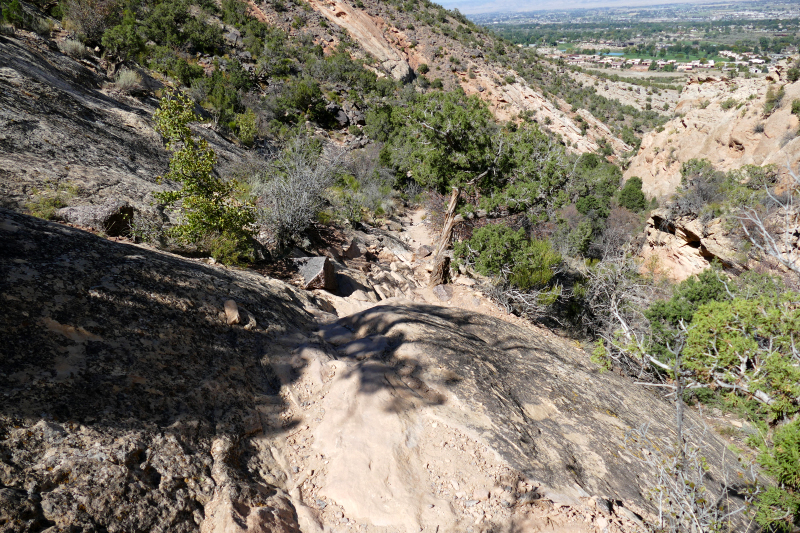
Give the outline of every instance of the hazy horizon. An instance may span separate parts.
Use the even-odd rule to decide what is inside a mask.
[[[744,0],[730,0],[721,2],[720,0],[673,0],[652,2],[647,0],[438,0],[442,6],[449,9],[459,9],[463,14],[505,13],[524,12],[543,10],[562,10],[610,7],[616,8],[676,4],[697,4],[732,3]]]

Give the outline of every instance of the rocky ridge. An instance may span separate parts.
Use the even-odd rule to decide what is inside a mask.
[[[749,261],[746,253],[734,241],[724,220],[718,218],[705,222],[693,216],[675,216],[667,209],[656,209],[649,214],[645,231],[646,241],[641,253],[645,263],[675,281],[681,281],[710,267],[713,261],[717,261],[725,268],[733,272],[740,272],[748,268]]]

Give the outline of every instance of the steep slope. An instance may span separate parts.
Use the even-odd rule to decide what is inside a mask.
[[[495,39],[484,30],[470,25],[466,20],[458,20],[434,4],[415,1],[413,9],[372,0],[359,3],[364,7],[355,7],[343,0],[314,0],[308,3],[328,21],[332,22],[351,36],[366,53],[374,57],[396,79],[407,79],[414,75],[407,67],[417,70],[424,64],[430,69],[427,77],[442,80],[445,89],[463,88],[467,94],[476,94],[487,102],[500,120],[512,120],[527,112],[532,113],[538,121],[563,137],[577,152],[589,152],[598,150],[598,140],[609,143],[618,155],[632,149],[586,110],[579,110],[590,126],[587,135],[582,135],[568,104],[556,96],[550,101],[521,78],[511,67],[510,57],[520,53],[513,47],[503,51],[501,58],[495,55]],[[284,29],[300,34],[308,32],[316,36],[326,32],[307,16],[306,26],[300,30],[284,23]],[[290,20],[304,14],[301,8],[287,6],[291,14],[285,17],[269,16],[274,20]],[[258,7],[268,14],[273,8],[268,2]],[[328,37],[323,36],[318,40],[327,41]]]
[[[800,98],[800,82],[788,83],[766,77],[748,79],[700,78],[687,85],[681,94],[675,111],[677,116],[665,125],[662,131],[649,132],[644,138],[639,151],[624,174],[625,180],[635,175],[643,180],[643,190],[649,197],[664,198],[670,196],[680,183],[681,164],[693,158],[709,160],[718,171],[736,169],[746,165],[759,165],[775,164],[785,177],[788,163],[795,169],[800,159],[799,118],[791,113],[791,101]],[[776,92],[782,87],[785,92],[779,107],[765,116],[764,107],[770,86]]]
[[[74,206],[86,203],[101,204],[108,200],[127,201],[139,211],[152,211],[152,191],[165,189],[170,184],[158,184],[155,179],[167,170],[169,158],[159,135],[154,131],[151,118],[158,102],[153,98],[136,99],[115,91],[107,83],[99,64],[90,60],[77,61],[58,51],[53,42],[44,40],[34,34],[20,31],[14,36],[0,35],[0,117],[2,124],[0,139],[0,205],[20,208],[38,196],[51,194],[67,187],[76,198],[70,202]],[[219,158],[217,171],[223,173],[246,158],[245,152],[209,129],[198,128],[197,132],[207,139]],[[159,83],[149,78],[150,90],[160,88]]]
[[[518,326],[472,312],[394,300],[342,319],[320,310],[313,296],[249,271],[225,269],[136,246],[113,243],[85,232],[2,210],[0,216],[1,309],[0,386],[0,520],[13,531],[105,531],[304,532],[337,530],[374,532],[536,530],[547,525],[567,531],[636,531],[637,514],[651,515],[652,505],[645,497],[655,474],[627,443],[627,431],[649,423],[649,436],[662,446],[674,439],[670,405],[613,373],[601,374],[574,348]],[[719,439],[705,434],[702,444],[713,474],[712,489],[737,470]],[[689,425],[702,424],[690,414]]]

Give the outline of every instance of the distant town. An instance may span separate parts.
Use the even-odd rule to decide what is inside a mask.
[[[675,59],[659,59],[635,57],[625,57],[624,52],[610,50],[623,48],[608,42],[599,43],[581,43],[584,50],[596,44],[605,47],[602,53],[572,53],[568,50],[560,50],[555,47],[537,47],[538,53],[554,60],[561,60],[570,65],[584,67],[607,68],[618,70],[628,69],[635,71],[691,72],[705,70],[712,70],[746,72],[753,74],[767,73],[776,69],[778,62],[797,51],[796,47],[786,49],[780,53],[774,53],[759,55],[749,52],[738,53],[730,50],[721,50],[716,54],[726,59],[723,61],[703,58],[687,61]]]

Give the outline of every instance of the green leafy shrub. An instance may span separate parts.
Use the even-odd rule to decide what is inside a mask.
[[[418,71],[421,75],[427,74],[430,70],[430,69],[428,65],[429,64],[423,63],[418,66],[417,72]]]
[[[76,194],[77,190],[74,186],[57,184],[42,190],[33,189],[31,199],[25,206],[28,212],[32,215],[36,217],[48,220],[52,220],[56,218],[56,210],[67,206],[70,199]]]
[[[123,62],[134,58],[144,51],[144,40],[140,34],[133,11],[125,10],[123,16],[122,22],[118,25],[112,27],[105,31],[101,40],[102,45],[105,49],[107,54]]]
[[[642,190],[642,180],[638,177],[635,176],[630,178],[622,189],[619,194],[619,203],[624,207],[635,212],[640,212],[647,208],[648,202]]]
[[[256,115],[252,110],[248,109],[243,113],[238,114],[237,113],[233,122],[237,137],[245,146],[252,146],[258,132],[256,124]]]
[[[728,98],[721,103],[720,106],[723,110],[728,110],[737,105],[738,103],[737,99],[732,98]]]
[[[15,28],[19,28],[23,25],[24,17],[24,13],[21,4],[19,0],[11,0],[7,5],[4,1],[0,6],[0,22],[6,21]]]
[[[766,491],[757,504],[757,511],[756,520],[763,525],[770,525],[778,530],[790,530],[792,526],[792,517],[800,517],[800,421],[796,420],[777,428],[772,438],[772,447],[762,443],[759,461],[768,473],[776,479],[780,485],[768,487]]]
[[[554,275],[553,270],[562,260],[561,256],[553,250],[548,241],[540,240],[529,240],[522,229],[515,231],[505,225],[493,224],[475,230],[471,238],[454,246],[454,256],[460,261],[465,261],[473,264],[476,271],[483,275],[503,278],[523,290],[543,287],[548,284]]]
[[[764,114],[769,115],[776,109],[780,108],[785,92],[784,86],[781,86],[776,92],[773,85],[770,85],[767,91],[764,107]]]
[[[794,414],[800,407],[800,370],[792,356],[794,337],[800,329],[800,294],[788,292],[778,298],[734,299],[727,301],[711,301],[699,307],[693,316],[684,351],[684,365],[701,381],[719,387],[740,391],[765,403],[770,416],[775,419]]]
[[[800,117],[800,99],[794,99],[792,102],[791,110],[792,114],[794,114]]]
[[[208,242],[220,244],[209,246],[218,252],[224,251],[224,256],[217,259],[231,260],[230,242],[235,243],[235,248],[242,256],[251,252],[252,225],[254,221],[254,212],[251,204],[237,200],[236,195],[239,185],[235,180],[224,181],[213,174],[216,155],[204,139],[192,135],[189,123],[198,120],[193,110],[194,104],[190,98],[178,92],[172,92],[160,100],[159,108],[154,114],[155,130],[164,137],[167,149],[172,153],[168,172],[159,180],[170,180],[181,184],[183,188],[155,193],[155,198],[168,207],[178,207],[183,221],[171,229],[171,234],[183,242],[209,247]]]

